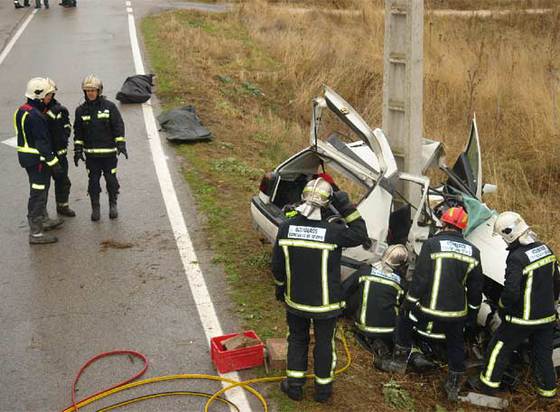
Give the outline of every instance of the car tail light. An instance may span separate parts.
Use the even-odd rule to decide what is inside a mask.
[[[272,196],[276,179],[276,174],[273,172],[268,172],[263,175],[259,187],[260,192],[261,192],[268,196]]]

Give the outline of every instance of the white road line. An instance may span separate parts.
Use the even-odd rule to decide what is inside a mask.
[[[220,336],[224,334],[220,324],[194,249],[176,193],[161,142],[150,100],[142,106],[147,135],[157,176],[164,201],[186,275],[208,343],[211,337]],[[146,74],[140,50],[135,22],[133,14],[128,13],[129,32],[136,74]],[[226,392],[227,397],[239,407],[241,411],[252,411],[244,391],[237,388]],[[235,380],[240,380],[239,374],[235,372],[220,375]]]
[[[14,148],[17,148],[17,136],[10,138],[5,140],[0,143],[2,143]]]
[[[23,33],[27,26],[30,22],[38,10],[33,10],[29,16],[25,20],[23,23],[18,29],[14,35],[0,54],[0,65],[1,65],[19,38]]]

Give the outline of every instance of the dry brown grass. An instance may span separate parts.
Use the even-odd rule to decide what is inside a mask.
[[[169,105],[188,103],[196,105],[200,115],[216,136],[215,142],[180,149],[190,161],[187,171],[191,183],[203,182],[206,186],[194,187],[203,210],[209,215],[209,238],[215,250],[224,255],[226,267],[240,295],[257,296],[255,301],[245,298],[245,312],[253,311],[257,317],[245,318],[248,325],[266,334],[271,320],[257,318],[260,313],[270,314],[274,309],[272,286],[267,268],[268,246],[262,246],[251,227],[248,211],[249,198],[256,192],[260,170],[268,170],[289,155],[307,145],[311,97],[319,94],[324,83],[338,91],[373,125],[381,125],[382,83],[383,20],[372,1],[320,2],[321,7],[359,7],[359,15],[350,15],[316,12],[295,14],[262,0],[250,0],[228,15],[206,15],[187,12],[169,13],[151,20],[149,46],[154,67],[158,75],[158,95]],[[499,185],[499,192],[486,200],[499,210],[512,208],[524,214],[542,236],[560,250],[560,237],[556,229],[560,223],[556,200],[560,194],[557,183],[560,172],[558,162],[560,63],[560,9],[556,8],[553,14],[534,16],[514,14],[494,19],[425,17],[425,82],[424,119],[425,135],[445,141],[452,161],[466,140],[471,112],[476,110],[482,142],[485,180]],[[353,352],[357,359],[348,373],[337,381],[337,396],[331,410],[370,410],[372,403],[384,409],[380,387],[389,377],[372,369],[368,355],[354,347]],[[436,404],[447,405],[442,398],[438,377],[410,377],[401,382],[417,399],[417,410],[433,410]],[[558,410],[559,403],[545,407],[535,403],[529,387],[525,386],[512,397],[517,410]],[[306,403],[300,410],[321,410]],[[271,316],[281,325],[281,311]],[[256,86],[265,95],[254,94]]]

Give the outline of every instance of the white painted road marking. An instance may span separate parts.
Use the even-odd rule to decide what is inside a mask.
[[[27,26],[30,22],[38,10],[33,10],[31,14],[27,17],[23,23],[18,29],[14,35],[0,54],[0,64],[2,64],[5,59],[19,38],[23,33]]]
[[[11,147],[16,148],[17,148],[17,136],[14,136],[14,137],[7,139],[1,142],[2,143]]]
[[[161,142],[151,102],[149,101],[142,106],[147,135],[157,176],[164,201],[186,275],[208,343],[211,337],[224,335],[220,324],[203,275],[199,266],[198,261],[175,190]],[[145,74],[145,71],[138,41],[134,15],[130,11],[128,14],[129,32],[136,74]],[[241,411],[252,411],[244,391],[237,388],[226,393],[227,398],[237,405]],[[234,372],[220,375],[235,380],[240,380],[239,373]],[[227,382],[223,386],[230,386]]]

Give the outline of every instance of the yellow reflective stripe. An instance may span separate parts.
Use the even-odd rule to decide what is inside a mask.
[[[495,388],[499,387],[500,382],[494,382],[491,380],[493,371],[494,371],[496,360],[504,344],[503,342],[498,340],[496,344],[492,350],[487,367],[485,373],[481,373],[480,378],[483,383],[490,387]]]
[[[50,110],[49,109],[46,113],[47,115],[53,119],[56,119],[56,115]]]
[[[553,322],[556,320],[556,315],[553,315],[543,318],[531,320],[522,319],[508,315],[506,315],[505,320],[510,323],[528,326],[535,325],[539,325],[548,323]]]
[[[533,271],[532,271],[528,273],[527,278],[524,294],[523,317],[524,320],[529,320],[530,318],[531,306],[531,300],[533,277]]]
[[[116,174],[117,172],[117,168],[113,168],[112,170],[111,168],[111,174]]]
[[[22,116],[20,123],[24,142],[24,147],[27,148],[29,147],[27,140],[27,138],[24,125],[25,121],[29,114],[29,112],[25,112]]]
[[[124,142],[127,140],[123,137],[117,137],[113,140],[115,140],[115,142]]]
[[[100,148],[96,149],[85,149],[83,150],[87,153],[112,153],[117,151],[117,149],[115,148]]]
[[[31,186],[32,189],[39,190],[43,190],[45,189],[45,185],[43,184],[39,184],[33,183]]]
[[[414,327],[414,328],[418,334],[419,334],[426,337],[439,340],[445,340],[446,338],[445,334],[438,334],[424,331],[416,327]]]
[[[315,249],[325,249],[332,250],[336,249],[337,245],[335,244],[331,244],[312,241],[300,240],[282,239],[278,241],[280,246],[288,246],[308,248]]]
[[[359,326],[365,327],[366,321],[367,305],[369,300],[368,298],[369,294],[370,282],[366,281],[364,285],[364,287],[362,295],[362,306],[359,319],[361,325]],[[362,278],[360,278],[361,282]]]
[[[304,378],[305,376],[306,371],[300,371],[290,370],[286,370],[286,374],[288,377],[297,378]]]
[[[107,118],[107,120],[110,116],[110,114],[106,113],[98,113],[97,116],[98,119],[102,119]]]
[[[322,292],[322,300],[323,306],[328,306],[330,302],[329,301],[328,275],[328,262],[329,250],[323,248],[322,253],[321,270]]]
[[[332,382],[334,378],[333,377],[325,378],[320,378],[316,376],[315,379],[315,381],[317,384],[324,385],[328,384]]]
[[[458,253],[450,252],[438,252],[436,253],[432,253],[431,256],[432,260],[437,259],[445,258],[459,260],[470,264],[473,268],[477,266],[479,263],[475,258]]]
[[[344,301],[327,305],[328,306],[313,306],[300,304],[292,301],[290,297],[286,295],[285,300],[287,305],[295,309],[307,312],[318,313],[322,313],[336,310],[341,309],[345,307],[345,303]]]
[[[56,117],[58,118],[56,119],[62,119],[62,113],[58,113]]]
[[[536,387],[538,394],[544,397],[553,397],[556,395],[557,391],[557,389],[555,388],[551,390],[547,390]]]
[[[442,259],[441,257],[437,258],[436,259],[435,266],[434,277],[431,294],[430,307],[430,309],[435,309],[437,302],[437,296],[439,291],[439,287],[441,275]]]
[[[334,378],[334,372],[336,368],[337,358],[336,350],[335,345],[335,339],[336,331],[337,329],[335,324],[335,328],[333,330],[333,334],[331,340],[331,344],[332,358],[330,374],[331,379]]]
[[[523,269],[523,274],[526,274],[548,264],[556,261],[556,256],[554,255],[550,255],[537,261],[527,266]]]
[[[476,310],[480,308],[480,305],[476,306],[474,305],[468,304],[468,307],[471,309]]]
[[[356,327],[361,330],[365,332],[374,333],[390,333],[394,332],[394,327],[371,327],[367,326],[363,323],[355,322]]]
[[[407,300],[413,303],[417,303],[419,300],[419,298],[416,298],[412,296],[409,294],[407,294],[406,297]]]
[[[309,192],[311,191],[315,193],[318,193],[321,197],[326,199],[330,198],[331,193],[320,190],[316,189],[317,188],[306,187],[305,189],[304,187],[303,193]]]
[[[17,149],[18,152],[36,154],[40,154],[38,150],[33,148],[27,147],[18,146]]]
[[[85,115],[81,116],[81,118],[83,121],[87,121],[91,120],[91,116],[89,115]]]
[[[52,167],[54,165],[58,163],[59,161],[57,157],[55,157],[50,161],[46,162],[47,165]]]
[[[287,281],[287,285],[285,293],[285,296],[286,300],[290,300],[291,280],[291,271],[289,254],[289,250],[288,246],[282,246],[285,258],[285,268]]]
[[[346,223],[350,223],[362,217],[361,216],[359,212],[357,210],[352,213],[344,218],[344,219]]]
[[[467,315],[467,307],[465,303],[465,309],[461,311],[446,311],[438,310],[427,308],[423,306],[420,306],[420,309],[424,312],[435,316],[446,317],[461,317]]]
[[[274,283],[279,286],[283,286],[284,284],[284,282],[278,281],[275,277],[274,279]]]
[[[57,151],[57,155],[62,155],[67,154],[67,149],[62,149]]]
[[[74,140],[74,144],[84,145],[84,141],[80,140]]]
[[[64,127],[66,128],[70,128],[73,127],[69,124],[65,124]]]
[[[390,286],[396,289],[401,293],[402,289],[399,284],[393,281],[376,276],[362,276],[359,278],[359,282],[373,282],[383,284],[389,286]]]

